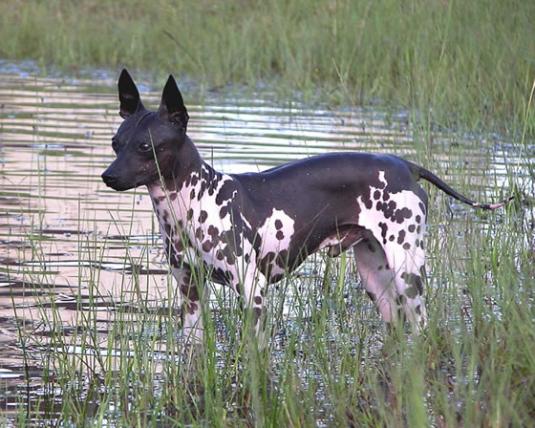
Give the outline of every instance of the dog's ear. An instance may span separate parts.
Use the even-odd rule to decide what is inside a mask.
[[[161,117],[186,130],[189,117],[187,110],[184,104],[183,99],[174,77],[170,75],[163,90],[161,102],[159,109],[159,113]]]
[[[127,70],[123,68],[118,81],[118,88],[120,104],[120,111],[119,113],[121,117],[125,118],[145,108],[141,102],[139,92],[133,80]]]

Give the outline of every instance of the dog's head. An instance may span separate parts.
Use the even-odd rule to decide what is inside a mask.
[[[181,150],[187,141],[186,130],[189,117],[180,92],[174,78],[170,75],[164,88],[159,108],[156,112],[147,110],[142,104],[137,87],[125,68],[118,79],[118,88],[120,104],[120,115],[124,120],[112,139],[112,147],[117,157],[101,176],[107,186],[119,191],[123,191],[142,185],[150,185],[159,181],[173,176],[178,166]]]

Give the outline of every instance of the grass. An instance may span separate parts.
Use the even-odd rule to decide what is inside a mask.
[[[453,426],[516,427],[531,425],[535,415],[535,337],[533,207],[520,200],[495,214],[456,209],[453,220],[445,197],[432,191],[430,227],[427,243],[429,280],[426,288],[430,325],[423,336],[387,335],[378,316],[357,283],[349,255],[331,260],[318,253],[299,275],[288,275],[279,287],[270,287],[270,317],[276,333],[267,352],[260,352],[251,336],[240,337],[241,317],[235,297],[226,289],[216,290],[210,305],[215,315],[204,319],[207,330],[204,351],[196,357],[184,353],[179,335],[180,320],[176,312],[177,291],[170,277],[155,306],[145,291],[152,285],[153,276],[135,271],[122,277],[117,298],[104,295],[101,263],[109,260],[119,241],[79,232],[70,251],[80,259],[73,289],[75,321],[70,329],[62,320],[66,308],[58,303],[50,258],[47,237],[36,233],[43,228],[45,213],[28,202],[34,193],[19,193],[20,213],[33,219],[28,236],[5,236],[6,240],[25,239],[36,265],[1,266],[1,273],[24,281],[28,293],[39,294],[38,318],[28,321],[14,293],[19,345],[26,371],[25,379],[5,394],[6,402],[19,397],[13,413],[0,414],[0,424],[86,426],[304,426]],[[491,163],[481,155],[468,164],[476,139],[454,146],[451,134],[445,142],[434,144],[430,125],[411,129],[418,157],[426,160],[426,166],[444,176],[464,194],[493,192],[491,199],[501,199],[494,185],[472,185],[492,179],[485,168]],[[523,132],[526,143],[515,139],[511,153],[524,166],[506,165],[507,173],[496,170],[496,175],[526,194],[532,194],[532,164],[526,159],[531,111],[521,100],[510,127]],[[54,168],[46,150],[28,166],[30,183],[36,186],[42,202],[46,202],[49,179],[42,171]],[[150,241],[118,243],[124,250],[123,266],[148,265],[152,247],[159,244]],[[483,125],[483,113],[465,110],[481,101],[466,89],[458,110],[462,122]],[[79,231],[99,230],[95,224],[101,213],[80,208],[86,201],[80,198],[77,213]],[[400,97],[378,83],[367,87],[363,101],[379,96],[404,104]],[[416,107],[439,101],[442,109],[448,105],[438,89],[445,76],[437,74],[429,100],[414,98]],[[46,8],[40,2],[26,15],[45,14],[61,6],[74,13],[74,3],[57,2]],[[131,210],[118,206],[113,218],[136,218],[136,195],[132,195]],[[456,26],[458,9],[474,7],[450,1],[448,25]],[[139,18],[164,26],[152,16],[145,17],[142,1],[134,8]],[[103,20],[125,12],[113,3],[101,3],[110,11]],[[21,174],[6,163],[3,171],[10,180]],[[215,8],[207,3],[191,6],[191,24],[196,10]],[[399,20],[404,21],[423,5],[414,4]],[[498,123],[504,110],[484,113]],[[431,4],[429,14],[435,20],[445,19],[430,12],[443,3]],[[32,373],[36,360],[40,367],[37,383]],[[22,13],[18,3],[5,13]],[[325,82],[324,93],[336,97]],[[400,143],[399,151],[410,149],[410,144]],[[304,79],[303,90],[316,82]],[[505,14],[497,29],[511,18]],[[78,26],[83,35],[89,22]],[[121,235],[132,235],[127,225]],[[514,97],[509,86],[506,101]],[[518,91],[519,100],[530,94]],[[110,302],[107,309],[98,304],[103,301]],[[95,219],[82,217],[89,211]],[[103,159],[90,160],[99,166]],[[74,50],[73,57],[85,52]],[[223,19],[214,13],[210,19]],[[486,145],[485,153],[494,154]]]
[[[88,285],[78,303],[76,329],[67,332],[61,320],[62,308],[54,304],[40,265],[24,273],[27,282],[43,283],[41,328],[49,332],[48,338],[20,330],[20,341],[25,354],[41,355],[44,385],[38,401],[25,402],[22,394],[18,408],[19,425],[59,419],[66,426],[101,426],[106,422],[118,426],[348,426],[529,426],[535,415],[535,309],[533,291],[535,285],[529,219],[513,205],[503,212],[481,217],[468,210],[456,213],[457,219],[448,224],[445,237],[438,226],[449,215],[440,200],[432,207],[428,243],[430,280],[427,292],[430,326],[423,336],[410,338],[404,332],[388,337],[362,290],[357,289],[349,256],[332,260],[316,254],[302,276],[289,275],[278,289],[271,287],[270,317],[276,333],[267,352],[260,352],[252,336],[240,337],[240,315],[234,297],[225,289],[217,290],[211,304],[217,315],[205,317],[207,331],[204,351],[194,357],[184,353],[178,334],[179,321],[170,302],[177,301],[176,290],[168,277],[168,296],[163,296],[157,310],[148,304],[141,287],[151,276],[135,273],[121,285],[122,291],[112,306],[113,320],[103,335],[96,304],[102,297],[98,268],[80,264],[79,277]],[[79,245],[82,256],[93,261],[104,261],[111,242],[103,246],[99,237],[80,236]],[[150,243],[135,256],[127,250],[124,265],[147,263]],[[44,260],[41,240],[31,241],[37,258]],[[133,289],[140,293],[136,303],[125,306]],[[292,308],[290,316],[281,314],[283,306]]]
[[[464,126],[470,129],[496,129],[504,132],[533,134],[535,130],[535,114],[524,117],[535,76],[535,27],[531,24],[535,11],[535,3],[527,1],[505,1],[415,0],[400,3],[394,0],[353,1],[283,0],[254,1],[238,0],[227,2],[155,0],[88,0],[81,2],[66,0],[53,0],[45,2],[4,1],[0,5],[0,56],[11,59],[37,59],[41,65],[53,65],[75,71],[82,67],[118,68],[125,66],[154,73],[160,77],[171,71],[182,79],[189,77],[208,89],[230,84],[243,84],[253,87],[265,81],[285,98],[296,97],[296,90],[310,100],[326,103],[363,104],[378,102],[417,111],[427,121],[447,126]]]

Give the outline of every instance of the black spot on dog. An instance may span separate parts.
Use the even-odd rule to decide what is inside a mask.
[[[258,305],[262,304],[262,297],[258,296],[255,296],[254,300],[255,304],[259,304]]]
[[[203,242],[202,247],[203,251],[207,253],[211,251],[212,250],[214,245],[213,245],[212,241],[211,241],[208,240]]]
[[[215,268],[212,272],[211,276],[213,280],[219,283],[227,284],[227,285],[231,284],[234,278],[234,275],[229,271],[219,268]],[[236,290],[239,295],[241,292],[240,288],[236,285]]]
[[[194,314],[197,309],[198,309],[198,305],[197,304],[192,302],[192,303],[187,304],[187,310],[189,314]]]
[[[389,192],[385,191],[383,191],[383,199],[384,201],[388,201],[390,197],[390,196]]]
[[[195,232],[195,237],[198,239],[196,240],[202,241],[204,238],[204,233],[201,227],[198,227]]]
[[[208,216],[208,214],[205,210],[201,210],[200,214],[199,215],[198,220],[200,223],[204,223],[206,220]]]
[[[224,255],[227,264],[232,265],[235,263],[236,257],[232,249],[232,246],[228,245],[223,248],[222,252]]]
[[[379,190],[375,190],[373,196],[375,200],[376,200],[380,199],[381,193]]]
[[[220,241],[218,228],[212,225],[210,225],[207,232],[208,234],[211,238],[211,242],[214,247],[218,245]]]
[[[199,295],[197,289],[195,285],[191,284],[182,283],[179,287],[182,296],[189,300],[193,302],[198,301],[199,301]]]
[[[228,213],[228,208],[229,207],[225,206],[221,208],[220,211],[219,215],[222,220]]]
[[[417,234],[420,234],[421,230],[421,226],[417,226],[416,231]]]
[[[389,201],[388,203],[384,203],[382,207],[382,209],[384,216],[388,219],[392,217],[393,216],[396,209],[397,205],[395,201]]]
[[[405,293],[408,298],[414,298],[418,295],[418,291],[417,291],[416,287],[412,286],[405,289]]]
[[[415,226],[416,225],[412,224],[408,226],[408,231],[412,233],[415,231]]]
[[[177,193],[175,192],[171,192],[173,193],[170,193],[169,197],[171,201],[174,201],[177,197]]]
[[[408,250],[412,247],[411,246],[409,243],[404,243],[403,245],[403,249]]]
[[[225,255],[232,254],[232,260],[236,256],[240,257],[243,253],[241,241],[239,234],[239,232],[235,227],[234,231],[224,231],[220,233],[219,238],[221,242],[227,244],[224,250]]]
[[[193,188],[190,193],[190,200],[193,200],[195,197],[195,189]]]
[[[284,233],[280,230],[278,230],[276,234],[276,239],[280,240],[284,239]]]
[[[187,219],[188,221],[192,219],[193,217],[194,212],[192,208],[188,209],[187,214]]]
[[[383,244],[386,244],[386,237],[388,229],[388,227],[386,223],[380,222],[379,221],[378,225],[381,229],[381,235],[383,239]]]
[[[200,201],[204,195],[205,192],[208,185],[207,185],[206,181],[203,180],[201,183],[199,191],[197,195],[197,199]]]
[[[376,205],[376,210],[378,211],[382,211],[383,207],[383,203],[380,201],[378,201]]]
[[[421,217],[420,215],[416,215],[415,219],[416,223],[421,223]]]
[[[418,294],[422,295],[423,293],[423,284],[420,276],[412,273],[403,272],[400,277],[408,284],[414,287],[415,291],[417,291]],[[414,297],[417,295],[411,296],[406,292],[407,296],[410,297]]]
[[[397,241],[398,244],[402,244],[404,241],[406,232],[403,229],[399,231]]]
[[[393,216],[393,220],[400,224],[404,222],[405,219],[409,219],[412,215],[412,211],[407,208],[403,208],[395,211]]]
[[[218,193],[215,200],[217,205],[222,205],[223,201],[231,200],[233,197],[234,192],[237,190],[236,184],[234,180],[228,180],[226,181],[225,181]]]
[[[393,234],[389,236],[389,241],[394,241],[395,237]]]
[[[283,225],[282,221],[280,219],[276,219],[278,220],[275,220],[275,227],[277,230],[282,229]]]

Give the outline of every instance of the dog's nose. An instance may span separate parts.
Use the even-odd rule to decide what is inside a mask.
[[[113,187],[114,184],[116,184],[118,179],[114,176],[106,173],[105,171],[101,176],[102,179],[107,186],[112,187]]]

